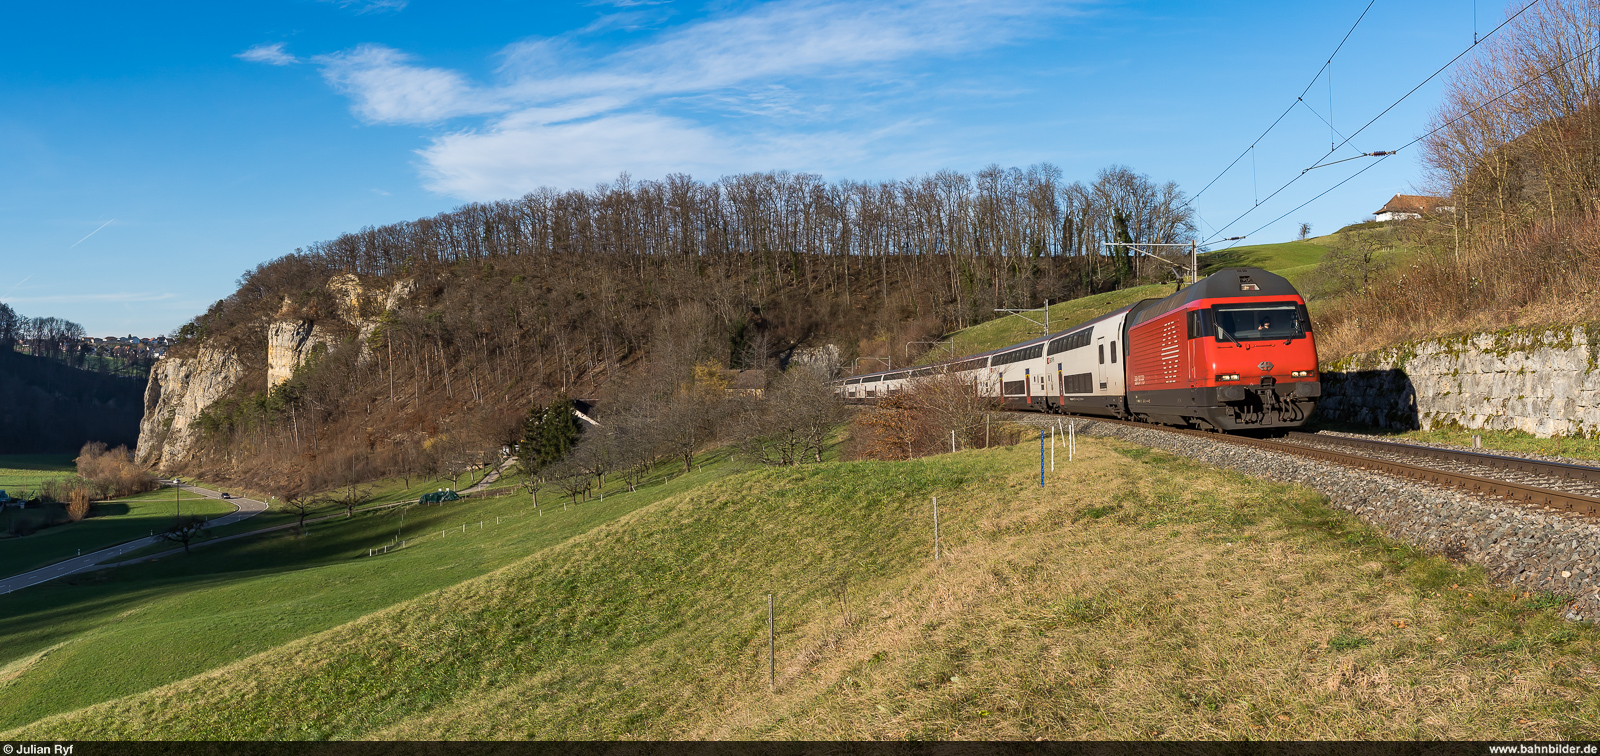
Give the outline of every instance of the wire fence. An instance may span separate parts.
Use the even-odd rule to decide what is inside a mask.
[[[369,547],[366,557],[376,557],[410,548],[434,540],[468,537],[476,533],[482,533],[492,528],[510,524],[517,518],[529,516],[526,512],[500,513],[492,518],[485,516],[475,525],[469,521],[456,526],[439,529],[436,537],[432,529],[402,538],[398,533],[390,541],[377,546]],[[541,510],[535,517],[542,516]]]

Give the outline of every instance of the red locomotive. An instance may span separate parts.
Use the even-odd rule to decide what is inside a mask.
[[[1223,431],[1295,427],[1307,421],[1320,394],[1315,342],[1304,301],[1285,278],[1254,267],[1223,269],[1163,300],[1144,300],[1057,333],[944,364],[853,377],[836,383],[836,391],[847,401],[873,401],[906,389],[913,381],[937,373],[951,373],[972,384],[977,392],[1017,409],[1104,416]]]
[[[1221,270],[1168,298],[1134,306],[1127,328],[1127,411],[1134,419],[1228,431],[1250,428],[1297,426],[1307,421],[1321,392],[1315,343],[1304,300],[1285,278],[1256,268],[1232,268]]]

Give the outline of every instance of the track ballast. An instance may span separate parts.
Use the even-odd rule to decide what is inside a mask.
[[[1110,423],[1243,445],[1401,477],[1441,486],[1492,495],[1522,505],[1600,518],[1600,467],[1548,462],[1476,452],[1293,431],[1278,440],[1215,433],[1121,420],[1071,417],[1072,420]]]

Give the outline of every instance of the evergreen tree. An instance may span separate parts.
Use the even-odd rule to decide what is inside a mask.
[[[1133,241],[1130,231],[1128,216],[1119,208],[1115,208],[1112,215],[1115,238],[1118,245],[1113,248],[1115,256],[1115,263],[1118,289],[1124,287],[1134,278],[1135,268],[1132,248],[1128,245]]]
[[[562,397],[548,407],[536,404],[532,407],[524,424],[523,436],[519,452],[523,467],[530,472],[535,472],[563,459],[576,444],[582,431],[581,425],[574,411],[576,407],[570,398]]]

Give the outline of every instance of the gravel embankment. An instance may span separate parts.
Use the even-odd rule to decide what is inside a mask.
[[[1312,439],[1282,439],[1287,443],[1345,453],[1354,453],[1366,457],[1461,474],[1477,476],[1524,485],[1592,497],[1600,497],[1600,484],[1586,480],[1496,467],[1479,464],[1414,456],[1406,453],[1370,448],[1359,448],[1324,442]],[[1534,461],[1552,461],[1523,456]],[[1440,447],[1455,451],[1462,450]]]
[[[1600,521],[1515,505],[1495,497],[1467,493],[1212,439],[1081,419],[1076,419],[1080,434],[1118,438],[1261,478],[1304,485],[1325,494],[1330,502],[1396,538],[1455,560],[1482,565],[1500,587],[1559,593],[1575,599],[1567,614],[1568,619],[1592,621],[1600,617]],[[1017,421],[1034,425],[1055,425],[1056,417],[1016,417]]]

